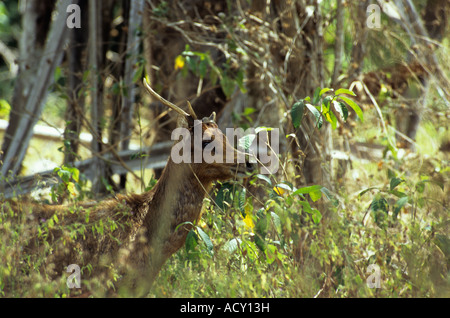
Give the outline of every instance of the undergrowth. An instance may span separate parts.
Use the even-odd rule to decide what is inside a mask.
[[[255,175],[242,184],[234,181],[218,185],[214,193],[205,198],[203,216],[188,235],[185,246],[169,259],[161,271],[148,296],[153,297],[450,297],[450,248],[448,203],[450,171],[448,157],[443,153],[436,152],[433,157],[422,153],[395,154],[388,148],[379,162],[353,162],[353,168],[330,189],[317,185],[295,187],[296,176]],[[30,239],[26,220],[33,215],[28,210],[18,216],[5,202],[0,210],[0,297],[66,297],[80,294],[88,290],[95,296],[105,296],[105,290],[112,288],[120,276],[112,267],[110,278],[86,278],[90,266],[82,269],[80,291],[67,286],[68,273],[57,279],[49,279],[45,267],[45,258],[55,249],[45,240],[45,226],[58,226],[58,220],[46,220],[35,233],[42,236],[43,253],[29,256],[24,248]],[[54,170],[63,182],[53,187],[50,198],[54,202],[68,200],[74,204],[90,197],[89,189],[76,168],[62,167]],[[301,117],[306,107],[316,116],[310,106],[298,101],[291,115]],[[101,231],[110,224],[106,220],[101,224],[92,224],[87,230]],[[69,236],[81,228],[66,228]],[[332,101],[323,99],[329,106]]]
[[[192,232],[185,248],[172,257],[162,271],[150,294],[154,297],[450,297],[450,247],[448,206],[450,171],[448,157],[437,150],[432,155],[398,150],[388,144],[379,162],[353,162],[353,169],[349,170],[343,179],[336,181],[334,191],[318,185],[299,188],[294,187],[295,175],[276,180],[275,176],[254,176],[245,188],[236,183],[221,185],[213,197],[206,199],[202,220]],[[298,102],[291,115],[303,116],[304,102]],[[425,145],[418,142],[415,146],[422,150]],[[367,127],[362,124],[359,128],[364,131]],[[424,140],[419,133],[418,140]]]
[[[320,186],[296,188],[286,180],[277,183],[273,178],[259,175],[250,180],[246,188],[237,183],[227,183],[218,188],[214,196],[205,199],[202,219],[188,236],[185,247],[175,254],[163,268],[149,295],[157,297],[449,297],[450,275],[450,245],[447,201],[450,170],[444,161],[428,160],[415,172],[413,168],[419,159],[404,163],[402,170],[381,169],[380,173],[389,170],[385,177],[377,176],[376,186],[360,189],[355,185],[335,194]],[[23,246],[27,241],[25,215],[15,215],[5,203],[0,211],[1,246],[0,251],[0,295],[6,297],[65,297],[74,293],[66,285],[68,274],[57,280],[49,280],[42,268],[47,253],[51,253],[53,247],[45,246],[46,253],[36,256],[24,254]],[[105,288],[111,282],[94,280],[82,280],[83,289]],[[313,206],[322,201],[322,212]],[[371,288],[378,280],[379,288]]]
[[[177,253],[163,270],[150,295],[157,297],[448,297],[450,284],[450,248],[448,210],[445,204],[443,186],[419,173],[404,179],[394,176],[378,188],[361,191],[353,197],[346,193],[341,193],[335,197],[323,195],[320,200],[329,200],[329,212],[325,215],[311,207],[312,201],[309,194],[299,194],[301,189],[283,190],[271,184],[259,184],[266,192],[264,206],[258,210],[246,209],[247,205],[252,205],[252,197],[248,195],[243,206],[239,206],[243,191],[238,187],[229,198],[228,208],[223,209],[215,202],[206,199],[206,210],[199,226],[211,239],[211,243],[197,234],[193,243],[187,242],[185,249]],[[438,175],[448,181],[450,169],[444,167]],[[319,188],[322,194],[326,193],[325,188]],[[375,283],[379,277],[379,288]]]

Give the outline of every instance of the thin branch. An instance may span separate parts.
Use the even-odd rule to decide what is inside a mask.
[[[364,89],[364,90],[369,97],[377,111],[378,114],[380,118],[383,129],[383,130],[390,145],[395,149],[395,143],[389,138],[387,129],[381,110],[376,100],[366,85],[363,81],[360,81]]]

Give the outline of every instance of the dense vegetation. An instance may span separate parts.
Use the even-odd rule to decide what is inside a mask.
[[[153,77],[160,89],[172,81],[203,83],[204,87],[220,87],[230,104],[234,104],[233,96],[251,93],[254,78],[264,78],[255,95],[268,104],[234,109],[231,113],[232,124],[240,127],[281,128],[280,143],[284,146],[279,156],[280,170],[272,175],[255,174],[246,180],[218,183],[213,192],[205,199],[203,216],[188,235],[185,246],[165,264],[148,297],[450,297],[450,233],[449,206],[450,190],[449,125],[450,111],[443,81],[434,79],[425,85],[421,68],[397,86],[398,64],[409,66],[413,43],[396,34],[402,29],[391,21],[393,12],[382,14],[383,30],[369,33],[362,59],[353,57],[359,22],[351,19],[358,6],[344,1],[325,1],[307,6],[306,12],[316,5],[322,10],[324,31],[322,48],[324,73],[331,79],[322,82],[311,79],[308,84],[288,82],[293,71],[282,73],[283,68],[310,65],[303,60],[289,61],[303,48],[293,45],[302,32],[291,34],[279,32],[275,50],[284,52],[281,64],[276,65],[277,52],[253,52],[254,48],[276,40],[263,38],[272,27],[260,22],[254,25],[222,12],[213,18],[221,22],[209,30],[222,36],[227,59],[219,63],[207,48],[193,45],[206,43],[209,37],[196,29],[204,21],[185,31],[175,21],[182,21],[168,1],[161,1],[150,11],[156,29],[169,26],[182,33],[188,43],[168,61],[175,76],[166,82],[161,73]],[[40,226],[32,231],[42,243],[42,252],[37,255],[28,255],[23,248],[33,239],[26,224],[33,212],[26,209],[18,216],[6,202],[0,209],[0,297],[67,297],[90,291],[93,296],[117,295],[113,285],[121,276],[112,266],[109,277],[83,279],[90,270],[87,264],[81,271],[81,290],[70,288],[66,284],[69,273],[59,279],[48,279],[44,260],[56,248],[46,242],[51,229],[58,229],[66,234],[59,243],[82,236],[86,230],[101,235],[114,235],[114,230],[122,225],[106,220],[93,223],[88,221],[66,228],[58,217],[42,221]],[[38,202],[74,204],[74,213],[79,202],[94,199],[91,180],[66,161],[53,170],[58,181]],[[62,65],[56,69],[54,79],[40,122],[59,127],[71,124],[65,117],[68,98],[65,91],[67,73]],[[304,159],[318,140],[326,140],[326,134],[335,146],[340,139],[349,144],[365,143],[378,145],[379,155],[360,158],[348,148],[344,152],[350,156],[349,160],[330,159],[332,147],[306,166]],[[68,138],[62,141],[31,140],[24,168],[44,157],[60,163],[71,150]],[[17,46],[19,15],[11,1],[0,2],[0,40],[12,48]],[[134,112],[133,140],[142,148],[153,128],[153,113],[143,96]],[[423,99],[420,123],[414,136],[400,136],[399,123],[413,104]],[[156,181],[153,171],[142,169],[147,154],[137,153],[142,162],[136,178],[128,181],[125,191],[151,190]],[[437,46],[435,51],[441,72],[449,77],[449,32],[429,40]],[[0,119],[8,119],[14,79],[0,79]],[[342,69],[334,79],[337,35],[342,27]],[[111,96],[123,96],[127,94],[120,80],[107,78],[113,82],[106,89]],[[139,57],[133,82],[137,83],[147,74],[144,56]],[[313,167],[325,172],[320,183],[306,176]],[[338,24],[338,9],[344,2],[348,8],[345,14],[346,27]],[[102,128],[107,132],[114,125],[106,120],[114,111],[106,106]],[[276,105],[277,115],[264,122],[266,106]],[[101,179],[108,195],[114,193],[113,179]],[[367,86],[355,84],[355,74],[365,78]],[[428,1],[413,1],[424,12]],[[80,159],[90,157],[85,149],[77,151]],[[16,196],[13,203],[37,199]],[[0,74],[7,74],[7,63],[0,64]],[[12,182],[12,176],[1,176],[2,183]],[[304,132],[309,133],[307,147],[302,139]],[[121,17],[121,10],[117,9],[114,14]],[[304,26],[309,35],[316,34]],[[323,150],[330,145],[323,141]]]

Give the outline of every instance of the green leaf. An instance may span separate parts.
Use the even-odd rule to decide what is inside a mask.
[[[396,201],[395,205],[394,203],[393,218],[396,219],[398,214],[403,206],[408,202],[408,198],[409,197],[405,196]]]
[[[206,74],[207,70],[209,64],[207,59],[202,59],[199,64],[198,69],[200,78],[204,78]]]
[[[268,244],[266,250],[265,249],[266,260],[267,264],[270,264],[274,262],[276,258],[277,248],[276,246],[272,244]]]
[[[274,212],[270,212],[271,218],[274,224],[275,228],[280,235],[282,231],[281,223],[281,220],[279,216],[275,213]]]
[[[320,185],[312,185],[314,186],[309,186],[300,188],[296,190],[296,191],[292,193],[292,195],[303,194],[308,194],[312,192],[320,191],[322,188],[322,186]]]
[[[395,190],[396,189],[388,191],[390,193],[398,197],[399,198],[401,198],[407,196],[407,194],[401,191]]]
[[[343,102],[333,101],[333,105],[336,110],[341,116],[341,118],[345,121],[347,120],[348,116],[348,110],[344,103]]]
[[[419,193],[423,193],[425,188],[425,181],[421,181],[416,184],[416,189]]]
[[[234,186],[229,183],[224,183],[220,188],[215,198],[215,201],[218,207],[223,210],[224,209],[231,204],[231,192],[233,191],[233,187]]]
[[[75,195],[76,195],[75,186],[75,185],[73,182],[69,182],[67,185],[67,190],[68,190],[70,194]]]
[[[259,254],[257,252],[257,245],[253,242],[249,240],[243,240],[241,244],[241,249],[251,261],[254,261],[258,259],[259,258]]]
[[[58,170],[58,175],[64,183],[68,183],[70,180],[71,175],[69,171],[61,169]]]
[[[239,238],[234,238],[224,244],[223,249],[228,252],[231,253],[233,253],[236,249],[237,251],[238,246],[240,245],[241,241]]]
[[[312,104],[316,105],[317,104],[318,104],[320,97],[321,88],[320,87],[316,88],[316,89],[313,96],[313,100]]]
[[[8,100],[2,99],[0,99],[0,118],[4,118],[8,117],[11,109],[11,107],[7,101]]]
[[[72,179],[77,182],[79,182],[79,170],[77,168],[73,167],[69,167],[67,168],[66,168],[71,174]]]
[[[304,113],[304,107],[305,105],[303,100],[301,100],[297,102],[292,106],[291,111],[292,122],[295,129],[296,129],[300,126]]]
[[[257,213],[257,221],[255,227],[255,243],[262,252],[266,249],[266,245],[265,238],[267,234],[268,230],[268,220],[267,216],[264,211],[264,209],[260,209]]]
[[[103,221],[104,220],[100,219],[98,227],[96,226],[97,231],[101,234],[99,235],[103,235],[104,233],[104,228]]]
[[[266,244],[265,240],[263,236],[257,233],[256,234],[254,238],[255,243],[258,248],[262,251],[264,251],[266,248]]]
[[[319,129],[321,128],[323,123],[323,119],[319,111],[312,105],[307,103],[308,104],[305,104],[308,109],[312,112],[316,119],[316,125],[318,128]]]
[[[142,75],[144,71],[144,66],[145,68],[144,64],[141,64],[138,69],[134,74],[132,81],[133,83],[137,83],[142,77]]]
[[[190,70],[195,74],[197,74],[197,64],[196,62],[197,60],[198,59],[193,56],[186,55],[185,60],[188,65]]]
[[[271,186],[272,186],[272,182],[271,182],[270,178],[265,175],[259,174],[256,175],[257,178],[265,181]]]
[[[399,178],[395,177],[393,178],[391,178],[390,183],[390,190],[392,190],[401,183],[405,181]]]
[[[356,96],[356,95],[353,91],[346,89],[342,88],[337,90],[336,89],[335,95],[347,94],[352,96]]]
[[[241,191],[239,193],[238,200],[239,208],[242,212],[244,211],[244,207],[246,202],[246,189],[244,186]]]
[[[384,225],[384,221],[387,217],[388,213],[388,203],[386,199],[382,196],[378,194],[377,194],[373,200],[371,204],[370,209],[372,211],[372,215],[376,224],[380,227]]]
[[[254,109],[256,108],[246,107],[244,110],[243,114],[244,116],[249,115],[256,112],[258,110]]]
[[[199,235],[204,243],[205,243],[208,253],[212,256],[214,251],[213,248],[213,244],[209,236],[198,226],[196,228]]]
[[[275,128],[270,127],[260,126],[261,127],[256,127],[255,130],[255,134],[257,134],[262,131],[271,131]]]
[[[322,194],[321,189],[324,188],[320,185],[315,185],[311,186],[305,187],[298,189],[292,193],[292,195],[305,194],[309,194],[314,203],[315,202],[321,198]]]
[[[324,98],[323,101],[322,105],[327,109],[325,110],[329,110],[330,108],[331,101],[334,99],[330,96],[328,96]]]
[[[310,196],[313,201],[314,202],[315,202],[321,198],[322,194],[323,193],[319,190],[315,190],[317,191],[313,191],[309,193]]]
[[[227,98],[230,98],[233,93],[235,86],[235,84],[233,80],[229,77],[225,75],[221,78],[220,83],[222,89]]]
[[[332,111],[328,110],[324,115],[327,121],[330,122],[333,130],[337,128],[337,119]]]
[[[54,81],[55,83],[59,81],[58,80],[62,77],[62,71],[61,66],[60,68],[59,66],[55,68],[54,75]]]
[[[210,73],[210,81],[212,86],[215,86],[217,82],[218,76],[219,78],[219,73],[213,68]]]
[[[244,84],[244,73],[241,69],[237,72],[236,79],[236,83],[240,89],[243,94],[247,93],[247,90]]]
[[[319,95],[319,97],[323,95],[325,93],[329,91],[333,91],[333,89],[331,88],[322,88],[324,89],[320,90]]]
[[[245,149],[243,150],[248,151],[256,137],[256,135],[254,134],[250,134],[240,138],[238,141],[238,147],[241,149]]]
[[[187,235],[185,243],[185,246],[186,252],[190,252],[193,251],[198,244],[198,239],[197,235],[194,230],[191,230]]]
[[[320,222],[322,218],[322,216],[319,210],[315,209],[313,209],[311,215],[312,218],[314,223],[316,224],[320,223]]]
[[[343,96],[339,96],[340,100],[341,99],[349,105],[355,112],[360,119],[362,123],[363,121],[363,113],[361,109],[354,101],[347,97]]]
[[[378,194],[379,195],[376,195],[372,202],[370,207],[372,211],[382,211],[386,213],[388,213],[388,204],[386,199],[382,196]]]

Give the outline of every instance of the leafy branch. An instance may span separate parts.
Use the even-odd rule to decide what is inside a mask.
[[[292,122],[295,129],[299,128],[305,113],[305,108],[311,112],[314,116],[316,121],[316,126],[319,130],[322,127],[324,119],[330,123],[333,129],[336,129],[338,120],[337,113],[339,116],[341,121],[346,121],[348,117],[348,106],[355,112],[362,123],[364,119],[362,110],[357,103],[345,95],[357,96],[356,94],[350,90],[342,88],[335,91],[331,88],[322,88],[324,89],[317,88],[315,91],[312,99],[308,96],[304,99],[302,99],[293,104],[291,111]],[[325,96],[326,93],[333,93],[332,95],[328,94]]]

